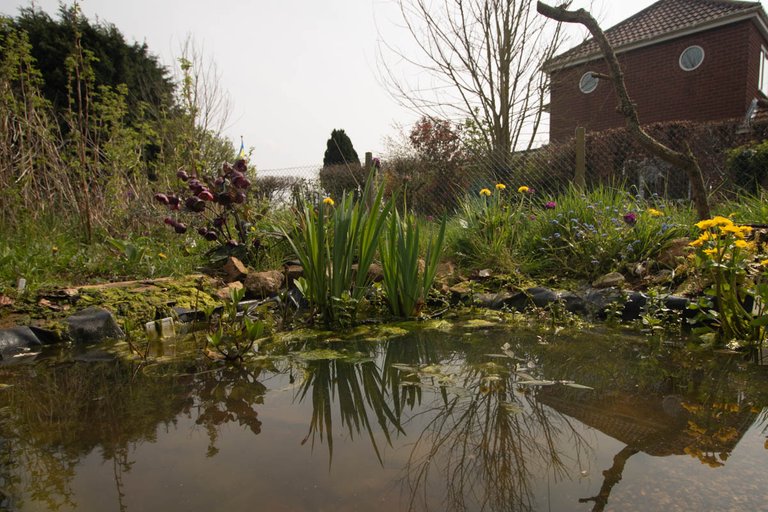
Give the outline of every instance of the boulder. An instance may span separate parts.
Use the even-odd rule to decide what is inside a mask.
[[[244,285],[246,289],[246,295],[251,298],[264,298],[276,295],[282,287],[284,280],[284,275],[281,271],[271,270],[273,271],[258,272],[250,273],[245,280]]]
[[[11,356],[15,354],[40,349],[42,346],[42,342],[37,337],[30,327],[23,326],[4,329],[0,329],[0,359]]]
[[[298,278],[303,277],[304,273],[303,266],[296,264],[288,264],[284,266],[284,272],[288,283],[291,283]]]
[[[69,328],[69,335],[73,342],[77,343],[88,344],[100,343],[108,339],[120,339],[125,337],[125,335],[118,325],[110,311],[97,307],[89,307],[67,318],[66,322]]]
[[[485,308],[496,310],[500,310],[504,308],[508,300],[512,298],[512,294],[505,292],[498,293],[481,293],[474,295],[475,304]]]

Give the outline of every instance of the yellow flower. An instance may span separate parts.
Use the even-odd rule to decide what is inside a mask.
[[[167,255],[165,253],[161,252],[157,254],[160,259],[167,259]]]
[[[505,185],[501,183],[497,183],[495,186],[496,189],[502,191],[506,189],[506,185]]]
[[[733,234],[736,238],[740,238],[742,239],[752,231],[752,227],[748,226],[727,225],[720,228],[720,231],[724,233],[729,233]]]
[[[768,267],[768,259],[767,259],[760,261],[760,265],[767,267]]]
[[[327,197],[323,199],[323,203],[333,207],[335,204],[335,203],[332,198],[328,197]]]
[[[704,231],[698,239],[689,243],[689,246],[696,247],[700,247],[706,242],[712,240],[716,240],[717,236],[708,231]]]
[[[648,214],[654,217],[659,217],[664,215],[665,214],[661,211],[653,208],[649,208],[646,210]]]
[[[754,242],[748,242],[744,240],[737,240],[733,243],[736,248],[745,250],[750,252],[754,252],[756,248],[756,246]]]
[[[711,256],[713,256],[717,254],[718,253],[718,249],[716,248],[709,248],[711,249],[706,249],[703,251],[706,255]]]
[[[488,188],[484,188],[480,190],[479,194],[482,196],[491,196],[491,192]]]
[[[695,224],[695,226],[702,230],[703,230],[718,226],[728,226],[733,225],[733,221],[728,218],[720,216],[715,216],[713,218],[701,221]]]
[[[530,191],[529,187],[523,185],[518,188],[518,192],[521,193],[526,193]]]

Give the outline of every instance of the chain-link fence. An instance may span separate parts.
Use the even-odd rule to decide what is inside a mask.
[[[525,185],[543,199],[554,198],[576,180],[582,180],[587,187],[602,185],[621,187],[643,198],[659,197],[669,200],[690,201],[690,185],[685,172],[648,153],[623,128],[586,134],[581,143],[577,138],[507,155],[502,158],[485,155],[454,154],[451,159],[442,160],[415,155],[381,156],[381,167],[376,177],[383,182],[387,194],[397,194],[412,210],[424,214],[436,214],[455,211],[464,194],[476,194],[483,188],[493,189],[498,182],[514,190]],[[750,175],[728,163],[730,150],[753,141],[768,139],[768,119],[746,127],[736,122],[707,124],[684,122],[657,124],[646,127],[647,131],[659,141],[680,152],[691,151],[699,162],[707,189],[714,201],[743,192],[756,193],[765,183],[763,177]],[[361,189],[368,175],[368,168],[355,164],[323,168],[319,165],[281,169],[259,170],[259,188],[265,196],[273,200],[289,200],[296,191],[312,191],[337,198],[346,191]],[[579,177],[580,159],[583,176]]]

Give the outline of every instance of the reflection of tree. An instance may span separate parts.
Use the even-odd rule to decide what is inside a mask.
[[[13,386],[0,392],[0,508],[5,500],[20,508],[22,495],[43,503],[50,510],[76,507],[70,485],[81,459],[98,449],[104,461],[112,461],[118,507],[124,511],[123,474],[130,472],[133,462],[128,458],[132,445],[156,441],[158,425],[174,425],[179,414],[196,414],[196,422],[205,427],[210,439],[209,456],[216,453],[215,443],[220,425],[234,421],[258,435],[261,425],[254,406],[262,402],[266,388],[258,380],[260,369],[229,365],[216,367],[179,362],[170,364],[138,366],[116,360],[107,362],[74,363],[13,368]]]
[[[481,509],[496,510],[531,510],[534,506],[531,482],[537,464],[543,464],[545,471],[552,471],[557,479],[565,476],[565,457],[579,457],[587,445],[565,417],[547,410],[535,402],[535,391],[515,390],[515,375],[501,367],[492,372],[485,370],[472,370],[463,375],[462,387],[470,393],[449,398],[443,393],[432,409],[434,417],[417,439],[406,469],[411,493],[411,509],[415,506],[421,492],[425,507],[431,472],[437,469],[436,479],[444,483],[446,489],[445,508],[451,510]],[[557,446],[564,436],[568,436],[573,452],[566,455]]]

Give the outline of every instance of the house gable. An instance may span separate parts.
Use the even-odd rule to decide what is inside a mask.
[[[614,27],[619,28],[639,19],[647,21],[650,14],[661,12],[658,7],[665,7],[667,12],[671,6],[712,5],[734,4],[741,9],[738,19],[730,15],[728,23],[714,23],[710,15],[708,28],[692,30],[689,22],[687,31],[678,30],[685,24],[668,22],[664,29],[674,25],[676,29],[674,38],[657,32],[652,44],[641,44],[627,40],[618,56],[630,96],[637,107],[641,124],[679,120],[704,121],[741,117],[758,91],[761,47],[768,47],[768,40],[761,24],[765,14],[760,6],[750,2],[730,2],[702,0],[663,0]],[[572,135],[578,125],[594,131],[623,126],[625,120],[615,111],[618,103],[610,81],[600,79],[594,91],[586,94],[579,89],[579,79],[589,72],[608,74],[603,58],[586,58],[589,41],[551,60],[547,65],[551,76],[550,140],[562,140]],[[682,52],[692,46],[699,46],[705,53],[700,66],[688,72],[681,68],[680,59]],[[560,67],[552,67],[552,62],[560,62]],[[749,10],[749,16],[743,17],[744,10]],[[567,61],[559,60],[568,55]],[[574,55],[582,55],[575,61]],[[637,29],[636,34],[644,31]]]

